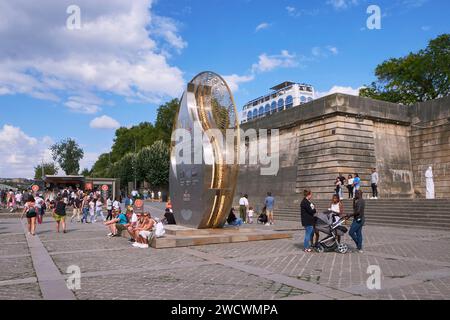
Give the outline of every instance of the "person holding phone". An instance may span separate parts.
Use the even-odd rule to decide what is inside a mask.
[[[365,217],[364,213],[365,209],[365,201],[363,198],[363,192],[360,190],[355,190],[355,197],[353,203],[353,213],[347,216],[347,218],[353,217],[353,222],[350,228],[349,234],[355,243],[357,247],[358,253],[363,253],[363,240],[362,229],[365,223]]]

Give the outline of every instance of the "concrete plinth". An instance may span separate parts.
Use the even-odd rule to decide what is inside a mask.
[[[292,233],[286,232],[280,232],[269,230],[264,230],[248,228],[235,228],[213,229],[196,229],[175,225],[165,225],[166,232],[165,236],[161,238],[153,239],[151,246],[156,249],[182,247],[205,245],[213,244],[226,243],[245,242],[266,240],[285,239],[292,238]]]

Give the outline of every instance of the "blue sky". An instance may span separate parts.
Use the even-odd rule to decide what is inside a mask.
[[[336,91],[351,93],[374,80],[373,71],[377,64],[388,58],[401,56],[425,47],[429,40],[450,30],[450,2],[445,0],[398,0],[369,2],[364,0],[305,1],[271,0],[169,0],[138,0],[125,2],[120,0],[78,1],[41,0],[37,5],[25,0],[12,1],[0,0],[0,91],[0,177],[30,176],[34,165],[42,158],[49,160],[48,144],[66,137],[76,138],[87,154],[81,165],[89,167],[100,153],[109,151],[117,125],[127,126],[144,121],[154,121],[158,104],[180,96],[184,84],[198,73],[205,70],[215,71],[230,80],[239,110],[246,101],[264,94],[275,84],[287,80],[312,84],[321,95]],[[367,7],[372,4],[379,5],[382,15],[382,30],[366,29]],[[81,29],[66,30],[66,7],[77,2],[81,13]]]

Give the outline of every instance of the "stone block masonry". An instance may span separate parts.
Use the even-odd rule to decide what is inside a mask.
[[[450,97],[445,98],[415,105],[412,110],[412,120],[410,142],[412,167],[414,182],[414,187],[415,197],[424,198],[426,193],[425,186],[425,178],[424,174],[427,168],[431,165],[433,169],[436,197],[441,198],[450,198]]]
[[[450,123],[450,97],[411,106],[407,106],[365,98],[339,94],[334,94],[317,100],[243,124],[242,129],[280,129],[280,166],[277,176],[261,176],[259,165],[241,165],[236,198],[245,193],[249,194],[252,204],[258,208],[262,208],[265,195],[268,191],[274,192],[280,206],[300,203],[304,189],[312,189],[317,199],[330,199],[334,189],[334,181],[339,172],[345,176],[356,173],[360,175],[366,196],[370,193],[370,174],[373,167],[377,168],[380,178],[379,193],[382,198],[424,198],[424,173],[429,164],[433,165],[435,171],[436,195],[440,198],[450,197]]]

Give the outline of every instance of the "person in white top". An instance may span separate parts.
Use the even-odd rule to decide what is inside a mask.
[[[433,176],[432,166],[429,166],[425,173],[426,183],[426,199],[435,199],[435,187],[434,183]]]
[[[118,210],[120,209],[120,203],[116,198],[113,203],[113,210],[117,211]]]
[[[15,196],[15,199],[17,207],[21,207],[22,203],[22,194],[21,192],[17,192]]]
[[[161,191],[158,191],[158,198],[161,202],[162,199],[162,195]]]
[[[100,197],[99,197],[95,203],[95,213],[93,223],[95,223],[98,216],[101,216],[104,223],[105,219],[106,220],[104,215],[103,212],[103,204]]]
[[[376,168],[372,168],[371,181],[372,195],[371,199],[378,199],[378,192],[379,176],[377,170],[376,172]]]
[[[336,223],[340,218],[344,216],[344,211],[343,204],[338,195],[333,195],[332,201],[330,205],[329,211],[331,211],[333,215],[333,223]],[[340,236],[337,236],[337,240],[340,244]]]
[[[239,202],[239,206],[240,218],[243,220],[241,221],[246,221],[247,216],[247,212],[249,205],[248,199],[248,195],[246,194],[240,198]]]
[[[94,220],[95,213],[95,209],[96,203],[94,199],[91,199],[89,203],[89,210],[90,218],[90,222],[91,224]]]
[[[249,209],[247,213],[247,223],[252,224],[253,224],[253,222],[254,212],[253,207],[249,207]]]
[[[45,203],[44,199],[40,196],[42,195],[38,195],[34,198],[35,200],[35,207],[37,210],[37,218],[38,224],[42,224],[43,220],[43,216],[45,212],[43,209],[43,207]]]
[[[347,186],[349,199],[353,199],[354,197],[354,185],[353,187],[354,180],[352,175],[350,174],[347,179]]]
[[[112,201],[111,197],[109,197],[106,202],[108,215],[107,214],[106,220],[112,220],[113,201]]]

